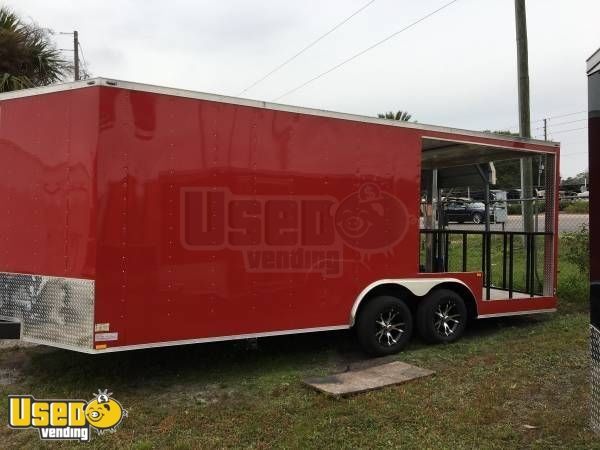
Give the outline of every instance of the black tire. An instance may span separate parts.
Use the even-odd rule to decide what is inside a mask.
[[[478,213],[474,213],[472,216],[472,219],[473,223],[477,224],[481,224],[482,222],[483,217],[482,214]]]
[[[439,289],[432,292],[423,299],[417,310],[417,326],[420,336],[426,341],[430,343],[448,343],[453,342],[460,338],[463,334],[466,326],[468,315],[466,306],[462,297],[453,291],[445,289]]]
[[[357,336],[362,348],[370,355],[379,356],[394,354],[400,351],[408,344],[413,332],[413,321],[411,312],[405,302],[398,298],[390,296],[380,296],[370,300],[368,304],[361,310],[357,318],[356,329]]]

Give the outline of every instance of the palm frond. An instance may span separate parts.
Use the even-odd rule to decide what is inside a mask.
[[[0,92],[50,84],[63,80],[71,71],[71,65],[63,59],[51,39],[51,32],[34,24],[24,24],[17,15],[3,6],[0,10]]]
[[[395,114],[393,111],[389,111],[384,113],[378,113],[376,117],[380,118],[399,121],[410,121],[412,117],[412,115],[406,111],[398,110]]]

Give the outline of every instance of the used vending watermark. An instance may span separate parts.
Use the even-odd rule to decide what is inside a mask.
[[[382,190],[374,183],[365,183],[357,191],[340,200],[328,195],[238,195],[225,188],[182,188],[181,193],[181,244],[188,251],[206,251],[218,249],[227,249],[241,252],[247,272],[277,272],[304,273],[317,272],[328,277],[341,276],[346,246],[358,253],[362,259],[376,253],[389,253],[392,249],[408,231],[409,221],[407,207],[391,193]]]
[[[94,429],[99,434],[114,432],[127,414],[127,412],[122,406],[107,390],[99,390],[90,401],[67,399],[37,399],[30,395],[8,395],[8,424],[11,429],[37,429],[41,440],[74,440],[86,442],[91,439],[90,429]]]

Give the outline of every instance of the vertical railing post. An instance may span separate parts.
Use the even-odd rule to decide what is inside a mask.
[[[485,247],[485,234],[482,234],[481,237],[481,271],[484,272],[485,272],[485,254],[486,256]]]
[[[525,233],[525,290],[529,295],[531,292],[530,288],[531,274],[531,233]]]
[[[536,294],[536,282],[535,284],[536,276],[536,251],[535,240],[536,236],[535,233],[531,235],[530,252],[530,286],[531,298]]]
[[[462,235],[462,271],[465,272],[467,271],[467,245],[468,247],[467,240],[467,234],[463,232]]]
[[[509,295],[509,299],[513,299],[513,283],[514,255],[514,234],[511,232],[509,240],[509,279],[508,283]]]
[[[491,291],[491,255],[491,233],[489,230],[485,232],[486,248],[486,253],[485,257],[486,265],[485,278],[486,276],[486,298],[489,300]]]
[[[449,236],[449,232],[450,231],[444,230],[445,238],[444,259],[444,266],[445,272],[449,272],[449,242],[450,244]]]
[[[502,263],[502,289],[505,290],[506,288],[506,277],[507,273],[506,272],[507,268],[506,263],[507,265],[507,237],[506,233],[503,233],[503,242]]]

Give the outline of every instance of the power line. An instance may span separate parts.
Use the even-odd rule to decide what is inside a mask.
[[[83,60],[84,71],[85,71],[84,75],[89,75],[89,73],[87,61],[84,55],[83,49],[81,45],[80,41],[78,41],[78,46],[80,50],[81,54],[82,62]]]
[[[580,119],[576,120],[563,122],[553,123],[548,123],[549,126],[554,127],[561,126],[563,125],[576,123],[589,120],[586,118],[582,119]],[[544,126],[540,126],[533,129],[539,130],[544,128]]]
[[[552,135],[569,132],[581,130],[584,130],[588,128],[587,125],[586,127],[576,128],[565,130],[561,130],[551,133]]]
[[[575,152],[565,153],[560,155],[561,157],[564,156],[568,156],[580,154],[586,154],[589,152],[587,151],[577,151],[579,152]]]
[[[317,75],[305,82],[287,91],[281,95],[273,99],[273,101],[277,101],[282,98],[295,92],[322,77],[332,72],[351,61],[363,55],[373,49],[422,22],[432,16],[456,2],[459,0],[452,0],[441,7],[415,21],[401,29],[350,57],[339,63],[327,70]]]
[[[586,135],[585,132],[582,136],[581,134],[579,139],[575,138],[570,140],[562,142],[562,147],[565,148],[566,146],[571,147],[575,146],[576,145],[584,145],[582,144],[589,145],[587,133]]]
[[[583,119],[581,119],[570,121],[555,123],[550,123],[549,125],[553,127],[569,124],[577,123],[579,122],[586,121],[589,119],[585,118]],[[536,130],[543,129],[544,127],[542,126],[540,127],[533,128]]]
[[[575,115],[583,113],[587,113],[587,110],[582,110],[584,111],[581,111],[565,114],[553,116],[546,117],[546,119],[550,120],[551,119],[561,118]],[[536,122],[539,121],[543,121],[543,119],[539,119],[541,120],[536,120]]]
[[[531,123],[543,122],[545,119],[548,120],[562,118],[589,112],[587,110],[583,110],[583,111],[574,112],[547,117],[539,119],[533,120],[532,119]],[[505,128],[510,131],[510,130],[517,129],[519,125],[511,125],[513,126],[505,127]],[[542,127],[538,127],[535,129],[539,129],[543,128],[543,126]],[[581,119],[584,120],[586,119]]]
[[[237,96],[241,95],[254,87],[285,66],[315,45],[323,39],[338,29],[369,6],[377,0],[371,0],[353,13],[337,24],[332,28],[296,53],[250,85],[238,93]]]
[[[587,109],[582,111],[574,112],[559,115],[551,116],[550,116],[532,121],[533,122],[541,122],[545,119],[549,120],[554,119],[567,117],[579,114],[586,113],[587,113]]]

